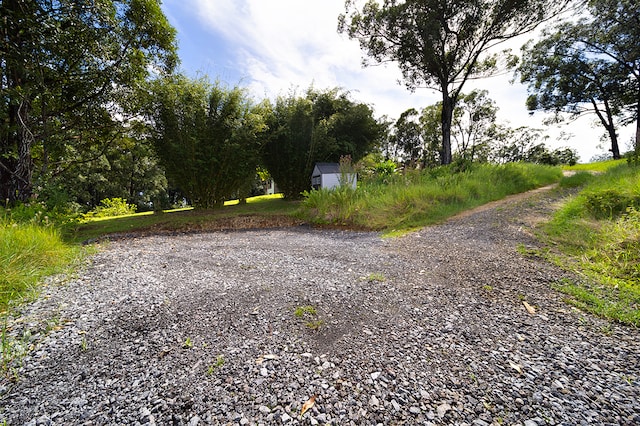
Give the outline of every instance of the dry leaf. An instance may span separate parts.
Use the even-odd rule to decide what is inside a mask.
[[[522,302],[525,308],[529,314],[534,315],[536,312],[535,308],[525,301]]]
[[[510,367],[511,367],[517,371],[518,371],[519,374],[523,374],[522,366],[518,364],[517,364],[510,360],[509,363]]]
[[[301,419],[306,412],[307,411],[314,406],[316,397],[316,395],[313,395],[302,407],[300,417]]]

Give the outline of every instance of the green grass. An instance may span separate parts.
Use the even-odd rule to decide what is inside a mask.
[[[432,171],[416,172],[397,177],[389,184],[363,184],[356,190],[345,188],[331,191],[323,190],[310,192],[302,203],[300,216],[307,221],[314,223],[384,231],[388,235],[399,234],[431,224],[438,223],[462,211],[503,198],[508,195],[522,192],[559,181],[563,175],[559,168],[527,164],[509,164],[500,166],[492,165],[475,166],[470,172],[454,173],[448,168],[443,168]]]
[[[45,227],[35,224],[12,223],[5,219],[0,219],[0,311],[6,311],[11,301],[20,300],[31,295],[37,287],[37,283],[44,277],[65,271],[69,264],[79,257],[80,249],[64,242],[58,231],[51,227]]]
[[[558,263],[577,272],[584,277],[584,282],[577,283],[569,282],[562,283],[557,287],[571,296],[571,303],[581,308],[619,322],[640,326],[640,167],[631,167],[623,163],[589,180],[580,193],[568,201],[542,229],[545,237],[559,252],[555,258]]]
[[[565,170],[580,171],[601,172],[605,172],[610,169],[627,163],[626,159],[622,159],[618,160],[609,160],[583,164],[578,164],[571,166],[564,166],[563,169]]]
[[[65,228],[65,238],[74,242],[81,242],[98,238],[106,235],[119,233],[173,231],[182,232],[214,229],[215,224],[230,218],[245,217],[250,221],[250,217],[291,217],[298,207],[297,203],[283,200],[281,193],[274,195],[253,197],[248,199],[246,204],[241,204],[236,200],[227,202],[223,208],[211,210],[196,210],[188,208],[166,211],[161,213],[145,212],[122,216],[91,219],[79,224],[73,224]]]

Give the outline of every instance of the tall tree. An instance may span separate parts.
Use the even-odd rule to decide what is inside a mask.
[[[464,159],[470,161],[478,160],[483,161],[487,161],[488,149],[488,143],[492,129],[495,124],[496,116],[498,108],[493,100],[488,97],[488,91],[484,90],[474,90],[468,94],[461,94],[460,101],[454,111],[453,132],[453,137],[457,143],[457,150],[459,155]]]
[[[588,53],[581,39],[592,35],[584,21],[580,23],[563,23],[552,29],[544,30],[541,40],[534,44],[529,43],[522,47],[522,59],[516,71],[520,76],[522,82],[528,84],[527,108],[531,111],[540,110],[554,113],[553,122],[563,121],[563,112],[574,118],[587,114],[595,114],[609,136],[613,158],[620,159],[620,152],[616,127],[618,117],[623,111],[624,82],[628,79],[628,74],[622,65],[602,56]]]
[[[175,76],[153,82],[149,116],[153,123],[153,141],[168,178],[188,197],[196,208],[213,208],[219,206],[236,194],[248,180],[255,178],[260,156],[261,142],[257,135],[264,129],[263,115],[259,106],[254,106],[244,91],[238,87],[227,89],[218,84],[212,85],[205,80],[191,80],[183,76]]]
[[[371,59],[378,63],[397,62],[403,75],[404,82],[411,91],[424,86],[441,91],[442,97],[442,112],[441,116],[442,136],[442,164],[448,164],[452,161],[451,142],[451,127],[454,108],[464,85],[468,80],[489,75],[497,69],[499,55],[490,53],[501,43],[532,30],[544,21],[563,11],[572,0],[384,0],[382,6],[375,0],[368,0],[360,10],[354,5],[355,1],[345,0],[346,13],[340,16],[338,30],[359,41],[361,47]]]
[[[623,124],[636,122],[636,131],[635,140],[636,152],[640,155],[640,8],[635,0],[590,0],[587,6],[592,16],[584,19],[581,23],[585,29],[580,41],[584,48],[586,53],[607,59],[623,70],[628,78],[620,81],[620,86],[625,93],[621,100],[629,116],[623,120]]]
[[[5,0],[0,3],[2,22],[0,29],[0,169],[0,196],[11,201],[26,200],[31,196],[34,172],[46,178],[49,173],[62,173],[74,163],[89,161],[84,152],[96,153],[92,146],[99,144],[105,147],[118,138],[123,119],[129,112],[127,99],[152,68],[168,71],[177,63],[175,32],[161,11],[158,0],[58,0]],[[75,146],[79,157],[69,158],[64,155],[69,145]]]
[[[350,156],[353,162],[357,162],[379,143],[384,133],[384,125],[378,123],[373,116],[373,111],[365,104],[357,103],[349,99],[348,94],[335,89],[320,91],[309,89],[304,97],[292,94],[278,98],[267,116],[267,130],[264,135],[265,141],[263,162],[287,199],[298,199],[303,191],[310,189],[310,176],[315,162],[338,162],[342,156]]]
[[[411,108],[401,114],[395,125],[395,132],[393,138],[401,153],[406,166],[412,167],[416,167],[422,158],[424,150],[424,144],[422,138],[422,133],[420,124],[418,111],[413,108]]]

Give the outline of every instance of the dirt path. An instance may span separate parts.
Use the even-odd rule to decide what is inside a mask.
[[[552,286],[563,279],[576,279],[541,260],[520,255],[517,246],[536,246],[529,227],[532,218],[545,216],[558,201],[556,191],[538,191],[485,207],[398,239],[381,239],[378,234],[315,230],[306,227],[136,238],[109,243],[84,273],[64,287],[52,287],[48,295],[27,308],[23,322],[13,328],[17,335],[30,330],[36,349],[25,359],[16,384],[3,380],[0,418],[11,424],[267,424],[452,424],[481,425],[638,424],[640,420],[640,338],[638,330],[612,324],[570,308]],[[50,318],[56,318],[54,329],[43,339],[38,332]],[[301,417],[301,407],[314,395],[316,403]],[[527,313],[524,302],[535,308],[535,314]]]

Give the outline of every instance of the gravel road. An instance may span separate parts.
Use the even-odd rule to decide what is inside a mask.
[[[17,368],[18,380],[0,380],[0,419],[11,425],[199,425],[214,424],[267,425],[370,425],[374,424],[469,425],[517,425],[640,424],[640,342],[638,329],[612,324],[571,308],[552,287],[559,280],[575,278],[540,259],[520,254],[516,247],[536,247],[529,227],[552,208],[558,196],[555,192],[540,192],[490,206],[397,239],[383,239],[377,234],[293,227],[123,239],[105,244],[86,269],[64,285],[49,285],[44,296],[24,308],[23,315],[10,325],[10,335],[27,341],[34,348]],[[302,405],[315,396],[314,404],[301,416]],[[525,301],[536,313],[527,312]]]

